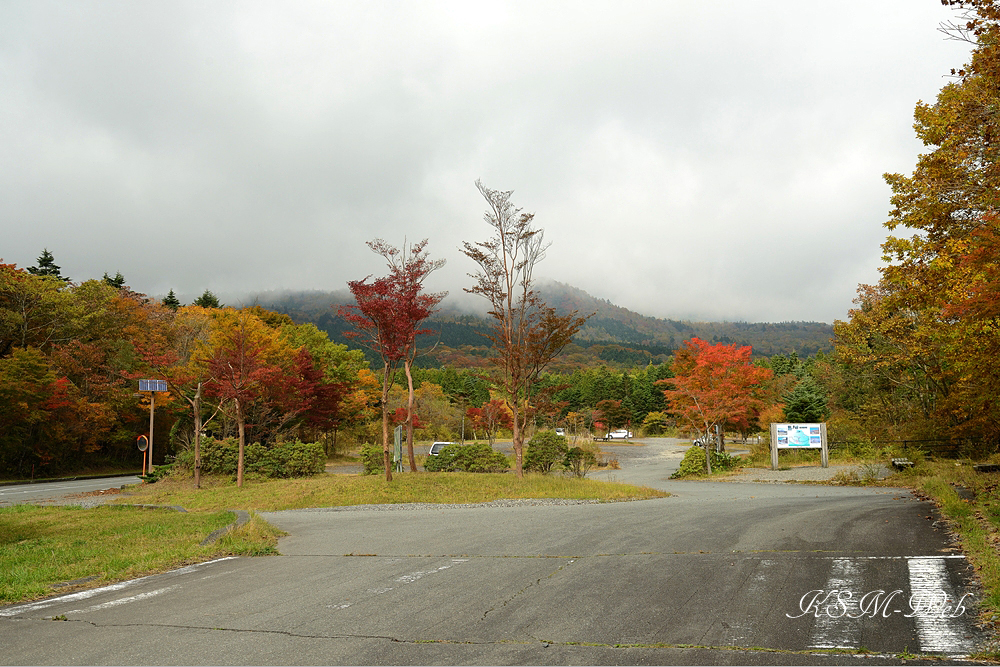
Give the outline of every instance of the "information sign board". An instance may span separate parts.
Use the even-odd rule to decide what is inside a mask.
[[[776,436],[776,448],[781,449],[821,449],[823,425],[819,423],[796,424],[786,423],[774,424]]]
[[[828,455],[826,423],[770,423],[771,457],[772,469],[778,470],[778,450],[820,449],[821,466],[824,468],[828,467]]]

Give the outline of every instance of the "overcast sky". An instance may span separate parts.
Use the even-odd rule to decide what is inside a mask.
[[[859,283],[876,282],[890,194],[883,172],[910,172],[922,147],[912,133],[912,112],[917,100],[932,102],[950,70],[968,60],[968,45],[944,39],[936,27],[955,15],[936,0],[826,0],[815,2],[712,0],[487,3],[459,2],[59,2],[4,0],[0,8],[0,259],[29,267],[47,247],[68,277],[78,281],[120,271],[135,290],[162,297],[171,287],[187,302],[207,288],[223,296],[277,289],[342,290],[348,281],[385,270],[363,243],[378,236],[394,244],[428,238],[431,257],[448,259],[429,285],[459,296],[475,267],[457,248],[489,236],[475,179],[494,189],[514,190],[514,203],[534,213],[552,247],[537,273],[647,315],[677,318],[767,321],[844,319]]]

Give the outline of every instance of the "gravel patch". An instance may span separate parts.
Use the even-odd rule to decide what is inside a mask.
[[[541,506],[551,506],[601,504],[647,500],[649,498],[634,498],[618,500],[543,498],[542,498],[500,499],[494,501],[479,503],[459,503],[455,504],[435,503],[410,503],[376,504],[297,509],[283,511],[306,512],[339,512],[362,511],[408,511],[432,509],[497,508]]]
[[[849,474],[854,471],[859,477],[863,477],[863,467],[854,463],[844,465],[830,465],[827,469],[820,466],[800,466],[791,468],[787,470],[774,470],[763,468],[745,468],[731,476],[720,478],[713,478],[714,481],[743,483],[747,482],[770,483],[823,482],[832,480],[839,473]],[[890,475],[891,471],[885,466],[881,464],[878,473],[879,480]]]

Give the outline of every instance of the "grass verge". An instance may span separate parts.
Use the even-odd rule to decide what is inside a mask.
[[[980,603],[981,620],[995,627],[1000,620],[1000,520],[1000,474],[976,472],[969,461],[942,460],[938,461],[923,461],[913,468],[896,474],[886,480],[885,484],[909,488],[919,495],[925,496],[935,503],[960,541],[963,550],[976,571],[983,590],[983,597]]]
[[[190,478],[174,476],[153,484],[130,488],[121,502],[180,505],[188,509],[213,510],[228,508],[245,508],[263,511],[370,504],[423,503],[475,503],[507,498],[557,498],[614,501],[669,496],[666,492],[628,484],[527,473],[521,481],[511,474],[444,473],[404,473],[395,475],[393,482],[387,484],[382,476],[320,475],[311,478],[245,481],[243,488],[239,488],[228,478],[203,478],[203,489],[195,490]]]
[[[27,505],[0,508],[0,605],[34,599],[55,593],[93,587],[163,571],[225,555],[261,555],[274,552],[278,537],[275,530],[256,516],[239,529],[210,545],[198,546],[209,533],[232,522],[235,517],[231,511],[186,512],[107,506],[90,509],[78,507],[42,507]]]

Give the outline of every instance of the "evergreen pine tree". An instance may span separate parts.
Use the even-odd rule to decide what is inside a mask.
[[[106,271],[103,276],[103,279],[105,283],[117,289],[122,289],[125,285],[125,280],[123,276],[120,272],[116,272],[116,274],[113,278],[109,276]]]
[[[53,255],[45,248],[42,253],[37,259],[37,266],[33,267],[27,267],[27,271],[31,274],[41,276],[51,276],[63,281],[69,282],[69,278],[61,275],[59,266],[55,264]]]
[[[781,397],[785,404],[784,411],[784,417],[787,422],[794,423],[816,423],[824,421],[830,413],[825,392],[811,376],[805,375],[802,380],[797,383],[793,389]]]
[[[202,295],[192,303],[198,306],[206,308],[220,308],[222,307],[217,296],[213,294],[210,290],[206,289]]]
[[[162,298],[162,304],[173,311],[177,311],[182,304],[176,296],[173,290],[171,289],[166,297]]]

